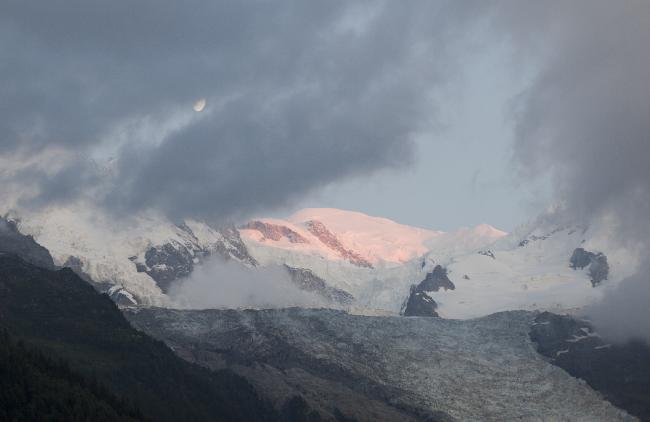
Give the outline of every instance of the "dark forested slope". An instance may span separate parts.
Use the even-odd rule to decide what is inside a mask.
[[[13,338],[4,329],[0,333],[0,421],[86,421],[90,420],[98,422],[120,420],[125,422],[144,420],[143,416],[131,405],[109,393],[101,384],[88,380],[72,371],[66,363],[48,358],[40,352]]]
[[[88,407],[88,412],[97,412],[109,419],[118,414],[120,420],[128,411],[120,408],[122,401],[132,403],[146,418],[158,421],[203,420],[270,420],[278,419],[272,408],[260,399],[247,381],[229,371],[210,372],[181,360],[162,343],[132,328],[112,301],[106,295],[101,295],[69,269],[54,271],[35,266],[12,254],[0,253],[0,326],[7,330],[12,339],[23,341],[28,349],[34,351],[36,361],[25,361],[13,370],[25,365],[30,375],[24,380],[38,393],[29,400],[28,406],[38,406],[33,397],[42,397],[42,390],[55,385],[62,385],[61,397],[69,393]],[[79,375],[79,382],[50,374],[50,366],[63,360],[73,378]],[[7,360],[16,358],[16,345],[4,347],[5,370]],[[0,399],[0,408],[5,408],[10,400],[17,404],[24,399],[2,395]],[[103,385],[107,390],[105,398],[86,386]],[[119,399],[112,406],[108,398],[114,395]],[[53,364],[42,364],[38,356]],[[138,418],[137,411],[130,416]]]

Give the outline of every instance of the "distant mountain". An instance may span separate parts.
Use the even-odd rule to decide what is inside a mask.
[[[401,264],[422,256],[428,251],[425,242],[443,234],[442,232],[412,227],[396,223],[388,219],[368,216],[362,213],[335,209],[310,208],[299,211],[285,220],[273,219],[256,219],[240,227],[241,237],[250,245],[254,244],[259,247],[279,248],[301,254],[313,254],[332,261],[345,261],[355,266],[371,268],[376,265],[385,263],[394,264]]]
[[[106,292],[120,305],[170,305],[166,293],[171,283],[192,273],[194,267],[212,256],[235,260],[247,265],[255,265],[256,261],[248,253],[235,228],[231,226],[215,227],[197,221],[187,221],[181,224],[175,224],[164,218],[154,215],[133,216],[118,222],[95,207],[76,204],[65,207],[55,207],[42,211],[9,216],[22,234],[30,235],[50,252],[56,265],[70,267],[86,280],[92,282],[101,292]]]
[[[323,306],[348,309],[356,313],[398,315],[413,291],[418,294],[413,304],[426,308],[435,304],[435,314],[445,318],[472,318],[512,309],[542,310],[572,312],[600,299],[604,289],[617,283],[635,270],[635,255],[608,240],[613,236],[604,228],[554,224],[550,218],[540,218],[508,234],[486,224],[447,232],[417,228],[356,212],[333,209],[304,209],[285,219],[256,218],[237,226],[218,226],[191,220],[174,223],[160,216],[151,214],[133,215],[119,222],[92,206],[72,205],[13,216],[14,227],[47,248],[56,265],[70,267],[121,306],[175,306],[169,295],[171,285],[188,277],[207,260],[215,257],[237,262],[246,267],[279,267],[287,269],[286,278],[298,289],[306,290],[321,297]],[[437,290],[416,289],[440,265],[455,288]],[[214,289],[219,290],[219,280],[215,279]]]
[[[601,298],[605,288],[614,285],[635,271],[635,254],[610,241],[614,237],[607,227],[588,227],[577,224],[559,225],[545,214],[511,233],[506,233],[486,224],[447,233],[405,226],[386,219],[368,216],[360,213],[333,209],[305,209],[285,219],[256,219],[240,228],[241,237],[251,255],[262,265],[284,264],[293,268],[307,269],[333,287],[346,292],[355,298],[355,312],[370,313],[374,310],[394,314],[407,310],[406,314],[435,315],[445,318],[474,318],[501,311],[517,309],[573,312]],[[437,269],[444,272],[449,281],[445,288],[436,288],[426,282]]]
[[[7,330],[12,339],[19,340],[36,353],[16,361],[30,378],[22,383],[33,395],[21,398],[12,395],[21,394],[23,390],[13,391],[11,386],[20,385],[11,373],[19,368],[12,367],[8,375],[2,372],[0,384],[11,395],[0,395],[0,409],[8,409],[10,405],[30,406],[40,410],[44,406],[52,406],[70,394],[79,403],[87,403],[87,415],[99,414],[106,420],[113,420],[110,415],[129,414],[117,401],[110,402],[112,395],[127,403],[132,403],[146,419],[160,421],[215,421],[280,420],[280,416],[260,398],[249,383],[241,377],[228,370],[213,372],[192,365],[180,359],[165,345],[134,329],[107,296],[101,295],[69,269],[54,271],[37,267],[12,254],[4,253],[0,255],[0,328]],[[5,345],[1,351],[5,359],[17,359],[18,347]],[[61,389],[56,396],[46,395],[49,388]],[[61,362],[70,369],[63,370],[51,362]],[[42,420],[48,414],[39,414],[35,419]],[[66,401],[60,401],[59,406],[66,406]],[[7,384],[10,375],[14,383]],[[89,388],[93,385],[100,385],[97,389]],[[47,356],[47,362],[38,356]],[[9,362],[3,359],[1,367]]]

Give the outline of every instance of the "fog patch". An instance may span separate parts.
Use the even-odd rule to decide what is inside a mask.
[[[625,341],[631,338],[650,340],[650,322],[648,318],[650,302],[650,268],[646,265],[636,274],[625,279],[617,286],[609,290],[601,302],[588,307],[586,311],[602,336],[610,341]]]
[[[190,277],[179,281],[170,288],[169,294],[173,307],[188,309],[233,308],[278,308],[296,306],[309,307],[322,306],[323,302],[319,297],[311,293],[301,290],[292,282],[288,273],[284,267],[278,266],[256,267],[248,267],[238,262],[232,261],[225,261],[219,258],[213,258],[202,265],[196,267]]]

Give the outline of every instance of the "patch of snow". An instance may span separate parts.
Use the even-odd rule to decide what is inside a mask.
[[[603,349],[609,348],[613,345],[609,344],[604,344],[606,345],[602,345],[594,347],[594,349],[598,350]]]

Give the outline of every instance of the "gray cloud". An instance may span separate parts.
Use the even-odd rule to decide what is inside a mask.
[[[650,50],[647,43],[650,38],[650,10],[646,1],[628,0],[618,2],[600,1],[536,2],[523,7],[507,7],[499,17],[523,55],[532,50],[538,55],[540,70],[533,84],[517,101],[515,158],[521,175],[530,179],[552,174],[557,200],[563,205],[559,217],[586,222],[597,221],[604,216],[612,216],[621,239],[630,245],[641,246],[647,259],[650,236]],[[607,328],[616,336],[648,334],[650,315],[650,274],[642,269],[637,275],[625,281],[619,291],[612,291],[600,305],[590,309],[590,313]]]
[[[567,208],[580,217],[590,217],[611,208],[632,218],[634,228],[639,220],[647,224],[650,207],[650,98],[648,94],[650,51],[647,47],[647,40],[650,36],[650,18],[646,1],[627,0],[620,2],[598,1],[560,3],[548,8],[547,16],[531,16],[537,23],[530,26],[550,40],[540,74],[521,100],[521,108],[517,123],[516,155],[523,173],[530,177],[550,171],[554,174],[557,195],[565,201]]]
[[[169,1],[141,1],[134,3],[54,0],[45,4],[27,1],[5,1],[0,14],[0,48],[3,58],[0,76],[5,83],[0,88],[0,148],[4,150],[60,147],[77,152],[78,157],[55,174],[34,172],[29,179],[42,190],[40,195],[23,204],[33,205],[88,195],[112,209],[127,212],[152,207],[178,218],[190,216],[211,219],[281,205],[306,191],[346,176],[409,163],[413,153],[413,134],[430,129],[436,113],[431,94],[454,64],[447,51],[462,32],[462,24],[480,9],[448,3],[345,2],[261,1],[238,2],[194,0],[181,3]],[[86,163],[100,151],[116,156],[107,174]],[[205,96],[209,105],[201,115],[191,116],[191,103]],[[180,123],[168,130],[157,130],[175,118]]]
[[[603,335],[615,341],[625,341],[631,338],[650,340],[650,325],[648,317],[648,307],[650,303],[650,268],[646,265],[638,273],[623,280],[617,288],[610,289],[602,302],[590,306],[587,310],[594,324]]]
[[[172,285],[169,295],[175,307],[194,309],[223,308],[242,308],[246,307],[267,308],[298,306],[323,306],[323,301],[314,294],[300,290],[291,282],[290,277],[286,269],[280,266],[269,266],[262,268],[250,268],[233,261],[225,261],[215,258],[198,267],[189,278],[180,281]]]

